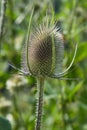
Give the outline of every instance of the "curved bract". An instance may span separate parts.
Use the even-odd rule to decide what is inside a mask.
[[[51,78],[60,78],[66,75],[67,74],[69,69],[70,69],[74,62],[76,56],[78,45],[77,43],[76,45],[74,55],[70,64],[64,71],[58,74],[52,76]]]

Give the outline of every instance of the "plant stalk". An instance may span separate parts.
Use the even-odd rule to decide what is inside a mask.
[[[38,95],[37,104],[36,115],[36,119],[35,130],[40,130],[41,128],[42,115],[43,103],[43,92],[44,88],[43,90],[44,86],[44,78],[43,77],[39,77],[38,79],[37,77],[37,83]]]
[[[0,19],[0,49],[1,49],[1,43],[3,35],[3,31],[5,19],[6,7],[7,0],[2,0],[1,2],[1,6]],[[1,51],[1,50],[0,50],[0,51]]]

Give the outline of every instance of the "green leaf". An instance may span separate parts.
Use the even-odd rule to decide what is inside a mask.
[[[10,123],[6,118],[0,117],[0,130],[11,130],[11,127]]]

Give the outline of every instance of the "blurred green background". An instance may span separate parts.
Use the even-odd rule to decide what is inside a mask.
[[[78,43],[78,49],[74,64],[65,78],[80,78],[78,81],[74,80],[65,80],[49,79],[49,78],[45,81],[44,90],[44,110],[43,115],[42,130],[87,130],[87,0],[71,0],[73,1],[67,0],[8,0],[7,2],[4,27],[2,41],[0,41],[1,46],[0,59],[0,116],[6,117],[10,121],[13,130],[34,130],[35,119],[36,103],[37,90],[36,85],[36,81],[34,77],[29,77],[19,76],[17,71],[16,71],[9,66],[8,61],[9,61],[20,69],[21,56],[21,52],[22,46],[26,39],[28,24],[30,16],[33,7],[34,5],[35,10],[33,18],[33,27],[37,26],[42,23],[43,20],[46,15],[46,11],[50,18],[54,9],[54,16],[58,26],[61,27],[61,30],[64,36],[64,45],[65,49],[64,58],[64,69],[69,65],[72,59],[74,52],[75,48],[75,44]],[[1,0],[0,2],[0,10],[1,8]]]

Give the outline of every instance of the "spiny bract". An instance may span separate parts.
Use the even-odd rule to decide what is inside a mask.
[[[24,45],[23,47],[22,60],[22,71],[23,69],[26,73],[30,73],[31,75],[38,76],[42,75],[43,76],[47,76],[52,77],[50,76],[56,75],[61,72],[62,67],[63,55],[64,50],[63,39],[63,35],[60,33],[59,28],[54,25],[55,26],[45,26],[43,25],[41,26],[33,32],[30,36],[29,42]],[[28,43],[28,48],[27,50],[27,45]]]

